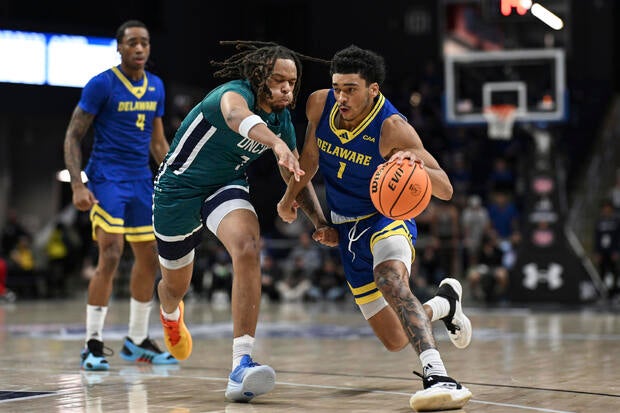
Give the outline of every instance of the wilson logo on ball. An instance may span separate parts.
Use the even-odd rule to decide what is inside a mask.
[[[400,220],[411,219],[418,215],[427,207],[431,197],[432,189],[430,178],[420,163],[415,162],[411,166],[408,160],[404,160],[399,166],[396,162],[389,162],[379,165],[370,182],[370,194],[373,204],[381,214],[387,217]]]

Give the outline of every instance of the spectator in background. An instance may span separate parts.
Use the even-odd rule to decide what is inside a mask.
[[[492,169],[489,175],[488,190],[491,192],[497,191],[510,193],[514,193],[516,189],[516,177],[508,161],[503,157],[499,156],[494,159]]]
[[[229,303],[231,298],[233,278],[233,270],[231,257],[223,245],[218,245],[215,250],[214,258],[213,262],[208,271],[212,279],[209,297],[214,303],[219,304]]]
[[[35,264],[33,251],[30,237],[27,235],[21,235],[18,239],[16,244],[10,252],[9,256],[12,264],[8,266],[13,268],[23,274],[29,274],[33,272]]]
[[[277,284],[283,279],[283,273],[281,268],[271,255],[267,254],[263,254],[261,260],[261,281],[263,298],[266,298],[272,302],[276,302],[280,301],[280,294],[277,288]]]
[[[419,270],[419,274],[411,278],[424,278],[428,284],[434,287],[438,286],[440,282],[445,276],[445,270],[442,266],[439,257],[439,251],[440,243],[438,238],[434,236],[425,237],[425,243],[416,250],[416,257],[414,262]]]
[[[7,219],[2,232],[0,248],[0,253],[9,254],[15,247],[22,236],[28,236],[30,239],[30,234],[22,224],[15,209],[9,208],[7,212]]]
[[[21,297],[28,296],[37,298],[43,294],[45,286],[39,278],[35,270],[35,260],[30,235],[21,235],[18,239],[16,244],[9,254],[8,267],[8,275],[14,279],[11,283],[14,287],[17,295]]]
[[[49,270],[47,283],[48,285],[47,291],[48,297],[63,297],[67,292],[67,280],[70,275],[70,264],[71,254],[69,241],[66,235],[66,228],[62,222],[57,222],[54,228],[51,232],[45,247],[48,263],[48,270]]]
[[[472,297],[478,301],[488,303],[494,303],[505,298],[507,290],[509,278],[508,270],[504,265],[504,252],[499,246],[497,237],[494,231],[488,230],[484,236],[474,264],[469,267],[467,278]]]
[[[519,214],[518,208],[512,198],[511,194],[504,191],[495,190],[491,194],[490,201],[487,207],[491,224],[492,230],[496,232],[499,246],[503,252],[503,265],[510,270],[516,261],[516,251],[521,240]]]
[[[276,288],[283,302],[300,302],[304,300],[312,285],[310,281],[310,271],[304,266],[304,258],[301,256],[295,256],[292,269],[287,270],[283,279],[276,283]]]
[[[286,270],[290,270],[294,268],[298,265],[300,265],[307,270],[310,275],[321,266],[322,260],[321,250],[320,250],[318,245],[313,241],[310,234],[306,231],[303,232],[298,235],[298,242],[291,250],[286,259]],[[301,262],[297,261],[301,258]]]
[[[431,229],[432,234],[439,242],[437,251],[439,262],[442,267],[442,275],[440,281],[447,276],[458,277],[461,272],[459,263],[460,249],[460,215],[458,210],[454,203],[437,199],[432,199],[435,207]]]
[[[448,171],[448,174],[453,185],[454,192],[454,196],[465,196],[470,192],[472,181],[472,175],[463,152],[457,152],[451,157],[452,159],[451,166]]]
[[[488,214],[493,228],[497,233],[500,240],[510,240],[514,234],[519,232],[519,213],[516,205],[512,199],[509,193],[505,191],[495,190],[490,194],[490,201],[487,207]]]
[[[312,286],[307,295],[311,299],[315,301],[339,301],[343,299],[347,291],[345,288],[346,284],[346,280],[342,266],[333,258],[328,257],[322,261],[322,267],[316,269],[312,274],[311,279]]]
[[[599,215],[595,227],[594,252],[594,259],[600,275],[604,280],[609,290],[609,297],[612,298],[619,295],[619,275],[618,277],[620,254],[620,221],[615,214],[612,201],[607,199],[601,204]]]
[[[5,302],[14,302],[16,299],[16,295],[11,290],[7,288],[8,266],[6,260],[0,255],[0,301]]]
[[[490,225],[490,220],[488,212],[482,204],[480,196],[476,195],[472,195],[468,198],[467,205],[463,210],[461,214],[461,224],[463,237],[464,253],[464,267],[466,268],[476,264],[476,262],[482,241],[483,235]]]

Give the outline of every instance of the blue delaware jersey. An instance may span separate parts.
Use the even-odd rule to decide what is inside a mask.
[[[90,179],[105,179],[115,181],[124,181],[151,177],[152,173],[149,164],[149,150],[152,134],[153,119],[164,116],[165,93],[163,81],[157,76],[146,71],[142,80],[136,81],[129,80],[117,65],[93,77],[84,87],[78,104],[81,109],[94,115],[94,145],[85,171]]]
[[[364,120],[352,131],[337,128],[335,121],[338,113],[338,107],[333,90],[330,90],[316,131],[316,138],[319,151],[319,161],[321,172],[325,182],[327,202],[331,210],[340,215],[348,217],[357,217],[366,216],[377,212],[370,198],[369,187],[372,176],[379,165],[385,161],[379,150],[379,144],[381,129],[384,120],[395,114],[400,114],[394,106],[381,94],[376,98],[374,107]]]

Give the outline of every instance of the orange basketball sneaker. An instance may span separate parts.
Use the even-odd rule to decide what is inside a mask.
[[[170,353],[178,360],[185,360],[190,356],[192,349],[192,337],[183,320],[184,312],[184,304],[182,300],[179,304],[180,315],[178,320],[169,320],[164,317],[160,308],[160,318],[163,328],[165,345]]]

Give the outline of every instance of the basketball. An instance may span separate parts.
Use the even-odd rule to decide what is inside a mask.
[[[399,165],[394,161],[380,164],[370,181],[370,197],[377,210],[383,215],[393,219],[402,220],[414,218],[422,212],[428,205],[431,199],[432,189],[430,178],[420,163],[416,162],[412,165],[406,160]]]

